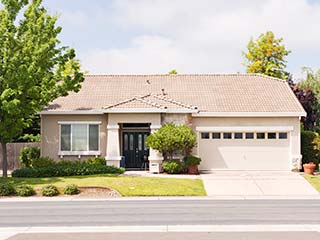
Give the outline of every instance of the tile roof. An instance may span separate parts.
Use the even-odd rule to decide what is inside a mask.
[[[78,93],[71,93],[67,96],[56,99],[46,110],[54,111],[85,110],[98,110],[120,108],[145,108],[190,109],[197,109],[201,112],[284,112],[300,113],[305,112],[286,82],[282,80],[258,74],[166,74],[164,75],[87,75],[81,89]]]

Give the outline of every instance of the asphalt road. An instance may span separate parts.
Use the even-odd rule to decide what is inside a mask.
[[[149,225],[234,225],[281,224],[320,224],[320,200],[207,200],[159,200],[161,201],[150,200],[124,201],[61,201],[57,202],[53,201],[49,202],[0,202],[0,227],[55,226],[113,226],[136,225],[140,226]]]

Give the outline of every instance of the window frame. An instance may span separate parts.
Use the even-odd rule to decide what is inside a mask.
[[[222,133],[220,132],[212,132],[211,134],[211,138],[216,140],[217,139],[222,139]],[[215,136],[214,138],[215,134],[219,134],[219,138],[215,138]]]
[[[59,151],[58,155],[62,156],[65,155],[91,155],[96,156],[101,155],[100,146],[100,133],[101,121],[60,121],[58,122],[59,126]],[[72,148],[72,132],[73,128],[72,125],[86,125],[87,135],[87,150],[73,151]],[[61,126],[63,125],[70,125],[70,146],[71,150],[67,151],[65,150],[61,150]],[[97,125],[98,127],[98,150],[89,150],[89,137],[90,139],[89,132],[89,126],[92,125]]]
[[[202,139],[206,139],[206,140],[210,139],[210,134],[211,136],[210,132],[200,132],[200,138]],[[208,138],[204,138],[203,135],[204,134],[208,134]]]
[[[259,140],[263,140],[267,139],[267,135],[266,137],[267,134],[264,132],[256,132],[255,136],[256,134],[256,138],[255,139]],[[259,137],[259,134],[263,134],[264,137],[262,138]]]
[[[234,139],[238,140],[242,140],[246,138],[243,137],[245,137],[243,133],[244,132],[234,132],[233,135],[234,135]],[[239,138],[238,139],[237,134],[241,134],[241,138]]]
[[[225,140],[233,139],[233,134],[234,136],[233,132],[223,132],[222,135],[222,139],[227,139]],[[226,138],[225,136],[227,136],[224,134],[230,134],[230,138]]]
[[[277,132],[268,132],[267,135],[267,139],[272,139],[270,140],[277,139]],[[271,134],[275,134],[274,135],[273,139],[271,136],[270,138]]]
[[[277,136],[278,134],[278,139],[281,140],[287,140],[288,138],[288,134],[289,136],[288,132],[278,132]],[[286,134],[286,137],[285,138],[281,138],[280,135],[282,134]]]

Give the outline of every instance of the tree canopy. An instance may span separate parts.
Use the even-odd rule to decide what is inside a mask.
[[[249,73],[258,73],[266,75],[283,79],[287,79],[289,75],[285,70],[286,66],[286,56],[288,56],[290,52],[285,47],[282,43],[283,39],[282,38],[276,39],[272,31],[269,31],[260,35],[258,39],[255,40],[251,39],[247,46],[247,52],[243,52],[246,62],[245,64],[247,69],[245,70]]]
[[[76,59],[75,50],[69,47],[61,46],[58,36],[63,28],[56,26],[57,16],[51,16],[42,5],[42,0],[0,0],[3,6],[0,10],[0,140],[3,151],[3,166],[4,176],[6,176],[6,143],[21,134],[24,128],[29,127],[35,114],[40,111],[52,101],[58,97],[67,95],[69,91],[79,91],[81,87],[81,83],[84,79],[83,74],[80,69],[80,64]]]

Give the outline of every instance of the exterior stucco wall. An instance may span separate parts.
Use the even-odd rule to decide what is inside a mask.
[[[277,126],[293,127],[293,131],[290,132],[288,136],[289,137],[288,142],[289,140],[288,147],[290,152],[289,153],[291,158],[295,157],[300,156],[300,121],[298,117],[277,117],[279,118],[271,117],[227,117],[229,118],[215,117],[206,118],[200,117],[193,117],[193,128],[195,132],[197,127],[228,127],[228,126],[232,127],[247,126],[247,127],[254,126],[264,126],[268,127]],[[212,145],[201,145],[201,151],[207,152],[211,152]],[[197,147],[193,149],[193,153],[197,155],[201,155]],[[280,141],[279,144],[274,144],[275,150],[280,146]],[[270,145],[267,140],[262,140],[266,142],[266,146]],[[200,136],[198,132],[198,144]],[[228,143],[228,140],[221,140],[222,142],[225,141]]]
[[[165,114],[161,114],[161,124],[172,123],[176,124],[177,125],[184,124],[190,126],[192,125],[192,118],[191,114],[186,114],[168,113],[163,113]]]
[[[70,160],[74,159],[75,160],[79,160],[78,156],[64,156],[62,158],[58,155],[59,151],[59,126],[58,122],[61,121],[101,121],[100,130],[99,137],[100,135],[100,143],[99,148],[100,146],[101,157],[106,155],[107,123],[107,115],[41,115],[41,156],[47,156],[55,160],[60,160],[65,159]],[[81,156],[80,160],[87,158],[91,156]]]
[[[109,113],[108,122],[109,125],[112,125],[120,123],[150,123],[154,125],[160,125],[161,123],[161,118],[159,113]]]

